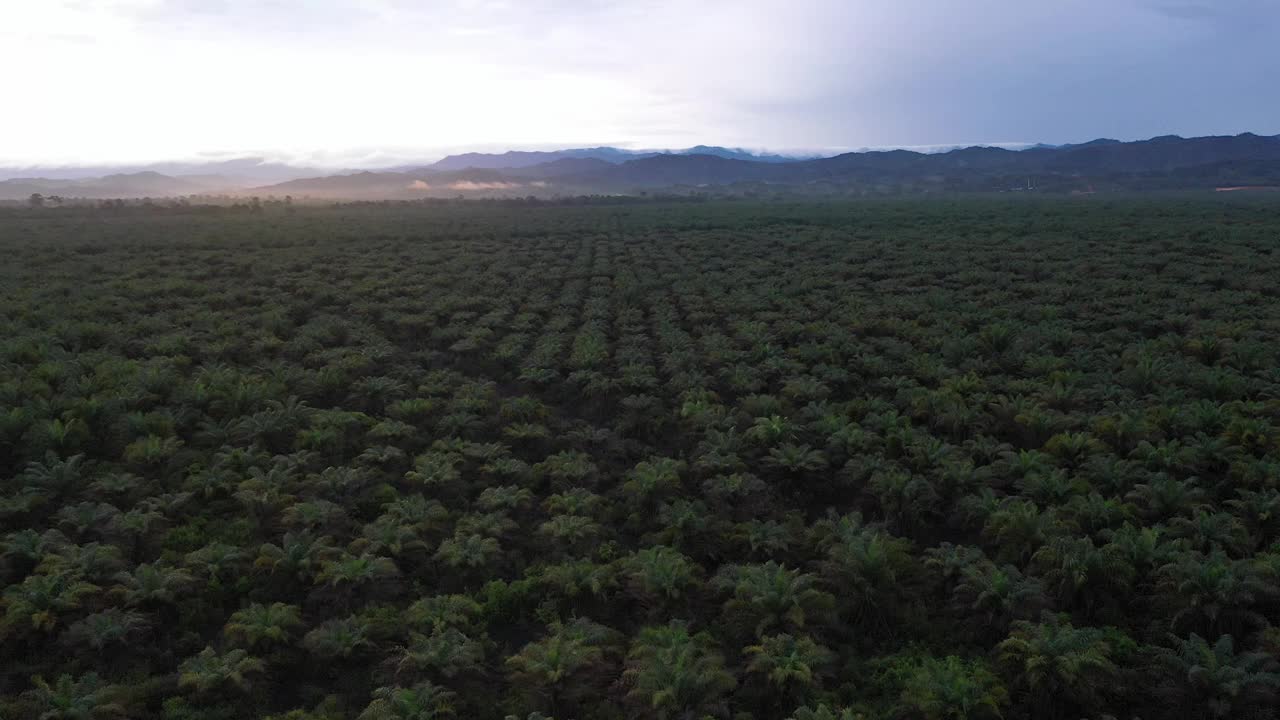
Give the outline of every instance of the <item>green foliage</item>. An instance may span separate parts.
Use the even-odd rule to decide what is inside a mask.
[[[1042,622],[1018,621],[1009,637],[997,646],[1000,659],[1012,669],[1017,685],[1025,689],[1043,711],[1058,715],[1065,703],[1072,703],[1086,713],[1099,706],[1119,671],[1113,659],[1115,649],[1102,629],[1091,627],[1077,628],[1061,617],[1049,616]]]
[[[736,685],[734,678],[725,668],[723,656],[715,650],[713,638],[705,633],[691,634],[685,624],[674,621],[670,624],[642,629],[628,652],[624,680],[629,688],[627,697],[638,705],[644,714],[663,720],[705,712],[716,712],[722,709],[725,697]]]
[[[94,672],[79,677],[63,674],[52,684],[39,676],[33,678],[34,688],[24,694],[24,699],[34,716],[42,720],[92,720],[98,718],[126,717],[128,712],[125,706],[113,699],[121,695],[121,688],[104,683]]]
[[[270,605],[254,603],[234,613],[224,627],[224,633],[249,648],[286,643],[297,629],[303,626],[299,608],[277,602]]]
[[[1164,695],[1186,707],[1203,708],[1206,716],[1216,718],[1236,717],[1249,706],[1273,703],[1280,695],[1280,662],[1270,654],[1261,652],[1236,652],[1233,636],[1225,635],[1212,644],[1193,632],[1186,640],[1176,639],[1175,649],[1161,648],[1158,661],[1170,671],[1169,682],[1160,689]]]
[[[835,656],[830,650],[816,643],[807,636],[795,637],[787,633],[763,637],[759,644],[745,648],[745,654],[751,658],[746,667],[748,673],[759,673],[771,684],[786,692],[802,691],[817,684],[829,665],[833,663]]]
[[[1003,717],[1002,713],[1009,700],[1008,694],[999,678],[982,661],[967,661],[956,656],[948,656],[944,658],[930,657],[922,658],[905,668],[895,669],[895,674],[900,674],[902,688],[898,703],[901,713],[909,717],[919,717],[928,720],[960,720]]]
[[[359,720],[438,720],[456,717],[454,706],[454,693],[428,681],[408,688],[398,687],[379,687],[373,694],[374,699],[359,715]]]
[[[264,668],[261,660],[251,657],[242,649],[235,649],[220,654],[211,647],[207,647],[199,653],[185,660],[179,665],[178,683],[179,687],[188,688],[200,693],[205,693],[225,687],[241,690],[247,690],[251,682],[250,675],[262,672]]]
[[[341,718],[792,718],[800,720],[883,718],[1269,717],[1280,696],[1280,372],[1277,214],[1273,198],[1136,197],[1088,196],[710,202],[706,197],[279,207],[248,213],[214,206],[0,209],[0,658],[0,717],[333,720]]]
[[[514,686],[524,692],[545,698],[553,715],[567,707],[574,707],[585,696],[598,690],[610,646],[615,641],[614,632],[589,620],[578,618],[566,624],[557,622],[552,625],[543,639],[525,645],[519,652],[507,658],[506,664]]]

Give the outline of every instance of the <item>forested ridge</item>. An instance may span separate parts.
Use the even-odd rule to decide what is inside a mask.
[[[1280,697],[1280,253],[1280,204],[1266,199],[1096,197],[785,203],[751,201],[574,206],[480,203],[282,208],[256,212],[34,209],[0,212],[0,718],[163,718],[167,720],[608,719],[1274,718]]]

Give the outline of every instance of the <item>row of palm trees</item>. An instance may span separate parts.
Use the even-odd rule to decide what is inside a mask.
[[[16,311],[0,319],[0,652],[0,712],[22,717],[311,718],[921,718],[1161,716],[1232,717],[1265,712],[1280,696],[1276,615],[1280,610],[1280,385],[1273,342],[1280,306],[1266,276],[1276,221],[1257,205],[1131,201],[1084,205],[979,202],[775,206],[727,203],[533,209],[499,206],[305,208],[287,216],[179,214],[78,222],[42,215],[0,216],[0,243],[15,260],[0,268],[0,292]]]

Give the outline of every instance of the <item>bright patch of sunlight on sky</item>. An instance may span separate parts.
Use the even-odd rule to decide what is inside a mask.
[[[157,160],[252,153],[328,165],[369,165],[463,149],[609,144],[636,147],[674,147],[702,143],[782,149],[995,142],[1077,141],[1106,136],[1129,139],[1167,133],[1280,132],[1280,95],[1270,87],[1280,72],[1280,10],[1273,0],[1160,1],[1156,0],[1071,0],[1059,3],[920,0],[511,0],[285,0],[237,3],[230,0],[0,0],[0,64],[6,71],[7,106],[0,134],[0,163],[72,163]]]

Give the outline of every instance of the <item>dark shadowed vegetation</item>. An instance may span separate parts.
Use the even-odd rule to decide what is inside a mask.
[[[571,206],[491,204],[259,208],[245,213],[177,209],[13,210],[0,220],[0,717],[328,720],[651,718],[669,719],[1268,718],[1280,699],[1280,252],[1280,206],[1267,198],[1107,200],[1101,198],[779,204],[724,202]]]

